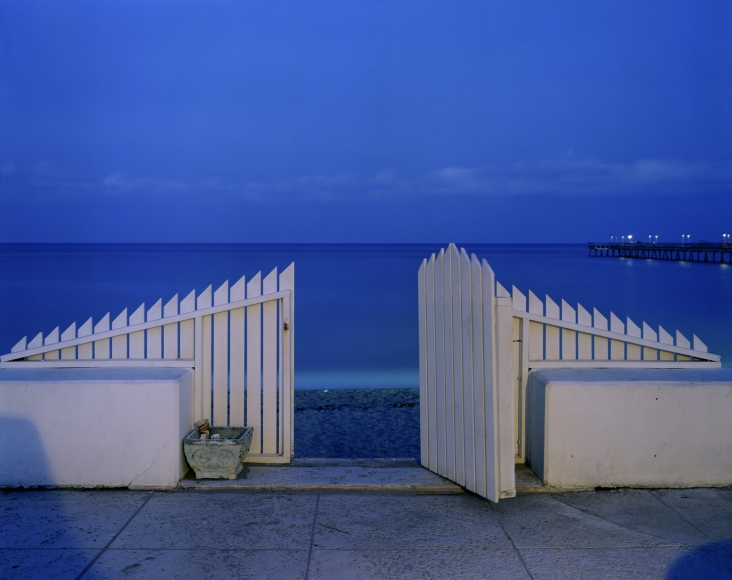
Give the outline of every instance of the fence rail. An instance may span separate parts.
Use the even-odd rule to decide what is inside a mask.
[[[79,327],[74,322],[62,333],[56,328],[45,336],[39,332],[30,342],[24,336],[9,353],[0,357],[0,368],[135,367],[185,367],[194,369],[194,407],[197,418],[207,418],[215,425],[254,426],[254,435],[247,461],[281,463],[290,461],[293,449],[294,263],[278,275],[276,268],[263,279],[260,272],[247,282],[243,277],[230,287],[228,281],[213,292],[211,285],[198,295],[193,291],[180,301],[177,294],[165,304],[160,299],[147,309],[143,303],[130,316],[126,308],[112,321],[109,312],[94,325],[91,317]]]

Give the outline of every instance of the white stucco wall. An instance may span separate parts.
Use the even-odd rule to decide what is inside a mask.
[[[0,369],[0,486],[128,487],[134,489],[174,487],[187,469],[182,449],[182,438],[193,428],[192,399],[193,374],[191,370],[176,368],[80,368],[76,369]]]
[[[535,371],[529,376],[527,404],[527,459],[532,469],[546,485],[565,488],[605,486],[668,487],[723,486],[732,484],[732,368],[694,370],[614,369],[563,369]]]

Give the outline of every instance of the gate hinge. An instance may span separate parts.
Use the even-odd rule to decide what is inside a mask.
[[[289,329],[289,324],[286,322],[284,322],[283,326],[283,330],[286,331],[290,330]]]

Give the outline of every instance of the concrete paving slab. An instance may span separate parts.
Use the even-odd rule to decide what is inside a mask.
[[[472,496],[466,495],[324,494],[320,498],[317,521],[313,542],[313,547],[333,549],[450,549],[495,549],[512,547],[487,503]]]
[[[666,548],[576,549],[522,549],[521,553],[525,563],[534,580],[578,580],[582,579],[593,580],[661,580],[676,560],[687,552],[687,548],[677,547],[664,547]]]
[[[623,490],[563,494],[560,499],[565,503],[622,527],[652,536],[662,541],[687,545],[699,544],[708,541],[707,536],[662,502],[650,490]]]
[[[518,549],[531,548],[575,548],[650,547],[669,544],[669,542],[644,533],[633,531],[601,518],[584,512],[548,494],[532,494],[518,497],[490,505]]]
[[[651,493],[706,536],[710,540],[732,539],[732,503],[728,499],[729,490],[722,490],[697,488],[691,489],[655,490]]]
[[[157,493],[111,545],[111,549],[254,549],[308,549],[317,496],[311,494],[266,493],[248,494],[225,492],[207,493]]]
[[[421,467],[370,467],[348,466],[304,467],[280,466],[250,466],[246,465],[236,480],[197,480],[193,478],[185,478],[178,484],[181,489],[212,490],[294,491],[389,491],[463,493],[461,487]]]
[[[502,578],[517,580],[530,578],[514,550],[357,550],[323,550],[313,549],[309,574],[308,578],[314,580],[371,579],[375,580],[392,579],[408,580],[417,579],[428,579],[443,580],[449,578],[474,579],[493,578]]]
[[[174,578],[178,580],[259,580],[263,579],[284,580],[304,578],[308,550],[191,550],[187,549],[169,550],[114,550],[110,549],[89,569],[88,578],[96,580],[116,580],[122,578],[129,580],[148,580],[152,578]]]
[[[12,549],[8,550],[0,550],[0,578],[7,580],[26,580],[34,578],[41,578],[49,580],[76,578],[97,554],[100,550],[54,549],[37,550],[33,549]]]
[[[150,492],[116,491],[112,490],[84,491],[39,490],[6,492],[0,495],[0,511],[3,520],[0,526],[0,549],[35,548],[56,548],[73,549],[92,548],[101,549],[108,543],[150,495]]]

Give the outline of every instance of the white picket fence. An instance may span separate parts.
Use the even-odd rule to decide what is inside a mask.
[[[558,304],[547,295],[543,301],[529,290],[528,297],[513,286],[512,290],[513,320],[513,360],[515,370],[514,389],[516,446],[515,451],[517,461],[523,462],[525,457],[526,384],[530,370],[546,368],[717,368],[721,366],[720,356],[708,353],[706,345],[695,335],[689,340],[677,330],[673,335],[660,326],[655,330],[644,321],[640,326],[627,317],[625,323],[611,311],[609,320],[594,307],[591,312],[580,304],[574,307],[563,299]]]
[[[213,425],[254,426],[254,435],[247,462],[289,463],[293,451],[294,263],[278,275],[276,268],[263,279],[260,272],[247,282],[243,277],[230,287],[227,280],[214,292],[211,285],[196,297],[195,289],[181,300],[176,295],[163,306],[161,299],[147,309],[143,303],[129,316],[126,308],[110,322],[109,312],[94,325],[91,318],[78,327],[74,322],[62,333],[56,328],[45,336],[41,332],[29,342],[24,336],[7,355],[0,356],[0,368],[126,367],[186,367],[194,369],[194,410],[197,418],[208,418]]]
[[[625,323],[612,312],[608,321],[596,308],[591,312],[578,304],[576,309],[563,299],[560,305],[547,296],[544,303],[530,290],[527,297],[514,287],[511,294],[496,280],[488,263],[452,245],[424,260],[419,270],[419,295],[421,458],[422,465],[492,501],[511,496],[515,488],[513,463],[525,461],[526,384],[531,370],[545,368],[602,368],[625,367],[665,368],[704,368],[721,366],[720,357],[707,352],[707,348],[696,335],[689,341],[678,331],[673,336],[661,327],[656,331],[644,322],[639,327],[628,317]]]

